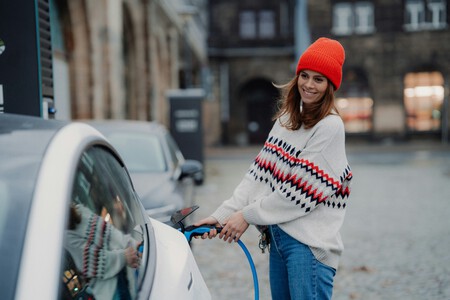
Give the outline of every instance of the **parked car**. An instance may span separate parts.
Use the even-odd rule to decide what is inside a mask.
[[[103,136],[90,125],[75,122],[70,123],[33,117],[5,114],[0,114],[0,289],[3,299],[111,299],[120,292],[128,295],[130,299],[211,299],[210,294],[199,270],[188,243],[181,232],[148,216],[140,201],[121,157]]]
[[[152,217],[167,224],[171,224],[170,218],[173,213],[185,207],[189,207],[194,204],[195,184],[203,183],[203,167],[200,162],[193,160],[186,160],[169,131],[162,125],[156,122],[121,120],[104,120],[102,121],[88,121],[87,123],[99,130],[120,153],[129,169],[132,180],[143,204],[148,214]]]

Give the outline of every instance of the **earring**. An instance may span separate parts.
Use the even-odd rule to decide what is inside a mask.
[[[300,103],[299,110],[301,114],[303,110],[303,102],[304,101],[300,100]]]

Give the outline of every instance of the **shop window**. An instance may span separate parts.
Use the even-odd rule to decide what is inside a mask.
[[[345,129],[347,133],[363,134],[372,132],[373,126],[373,107],[374,101],[370,96],[368,80],[364,71],[359,69],[351,69],[345,71],[343,81],[336,98],[336,105],[340,115],[344,121]]]
[[[372,129],[373,100],[369,97],[348,97],[344,98],[336,98],[336,105],[342,118],[343,118],[346,132],[351,133],[369,133]]]
[[[405,22],[404,26],[405,30],[409,31],[430,30],[436,30],[443,29],[447,28],[447,21],[446,23],[447,15],[446,16],[447,9],[447,5],[445,0],[405,0]]]
[[[411,131],[438,131],[441,127],[441,119],[442,107],[444,99],[444,80],[442,74],[438,72],[420,72],[416,73],[410,73],[405,76],[404,83],[405,87],[404,92],[404,102],[406,113],[407,130]]]

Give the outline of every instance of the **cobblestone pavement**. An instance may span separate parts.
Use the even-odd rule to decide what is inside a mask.
[[[423,299],[450,299],[450,152],[447,148],[414,150],[407,147],[392,149],[379,148],[351,148],[348,155],[354,176],[353,186],[346,218],[342,232],[345,248],[335,280],[334,300]],[[251,271],[244,253],[236,243],[229,244],[217,239],[192,241],[193,251],[202,273],[214,299],[253,299],[254,291]],[[200,208],[195,214],[194,219],[200,219],[210,214],[222,201],[230,196],[234,188],[238,184],[257,152],[257,148],[244,148],[209,152],[205,161],[206,183],[198,189],[196,200]],[[260,299],[271,299],[268,275],[268,253],[262,254],[257,245],[259,233],[251,226],[241,239],[249,250],[256,265],[259,281]]]

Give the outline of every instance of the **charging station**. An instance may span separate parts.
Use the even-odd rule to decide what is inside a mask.
[[[0,112],[39,116],[45,118],[54,118],[54,113],[52,49],[51,44],[49,0],[0,0]]]

